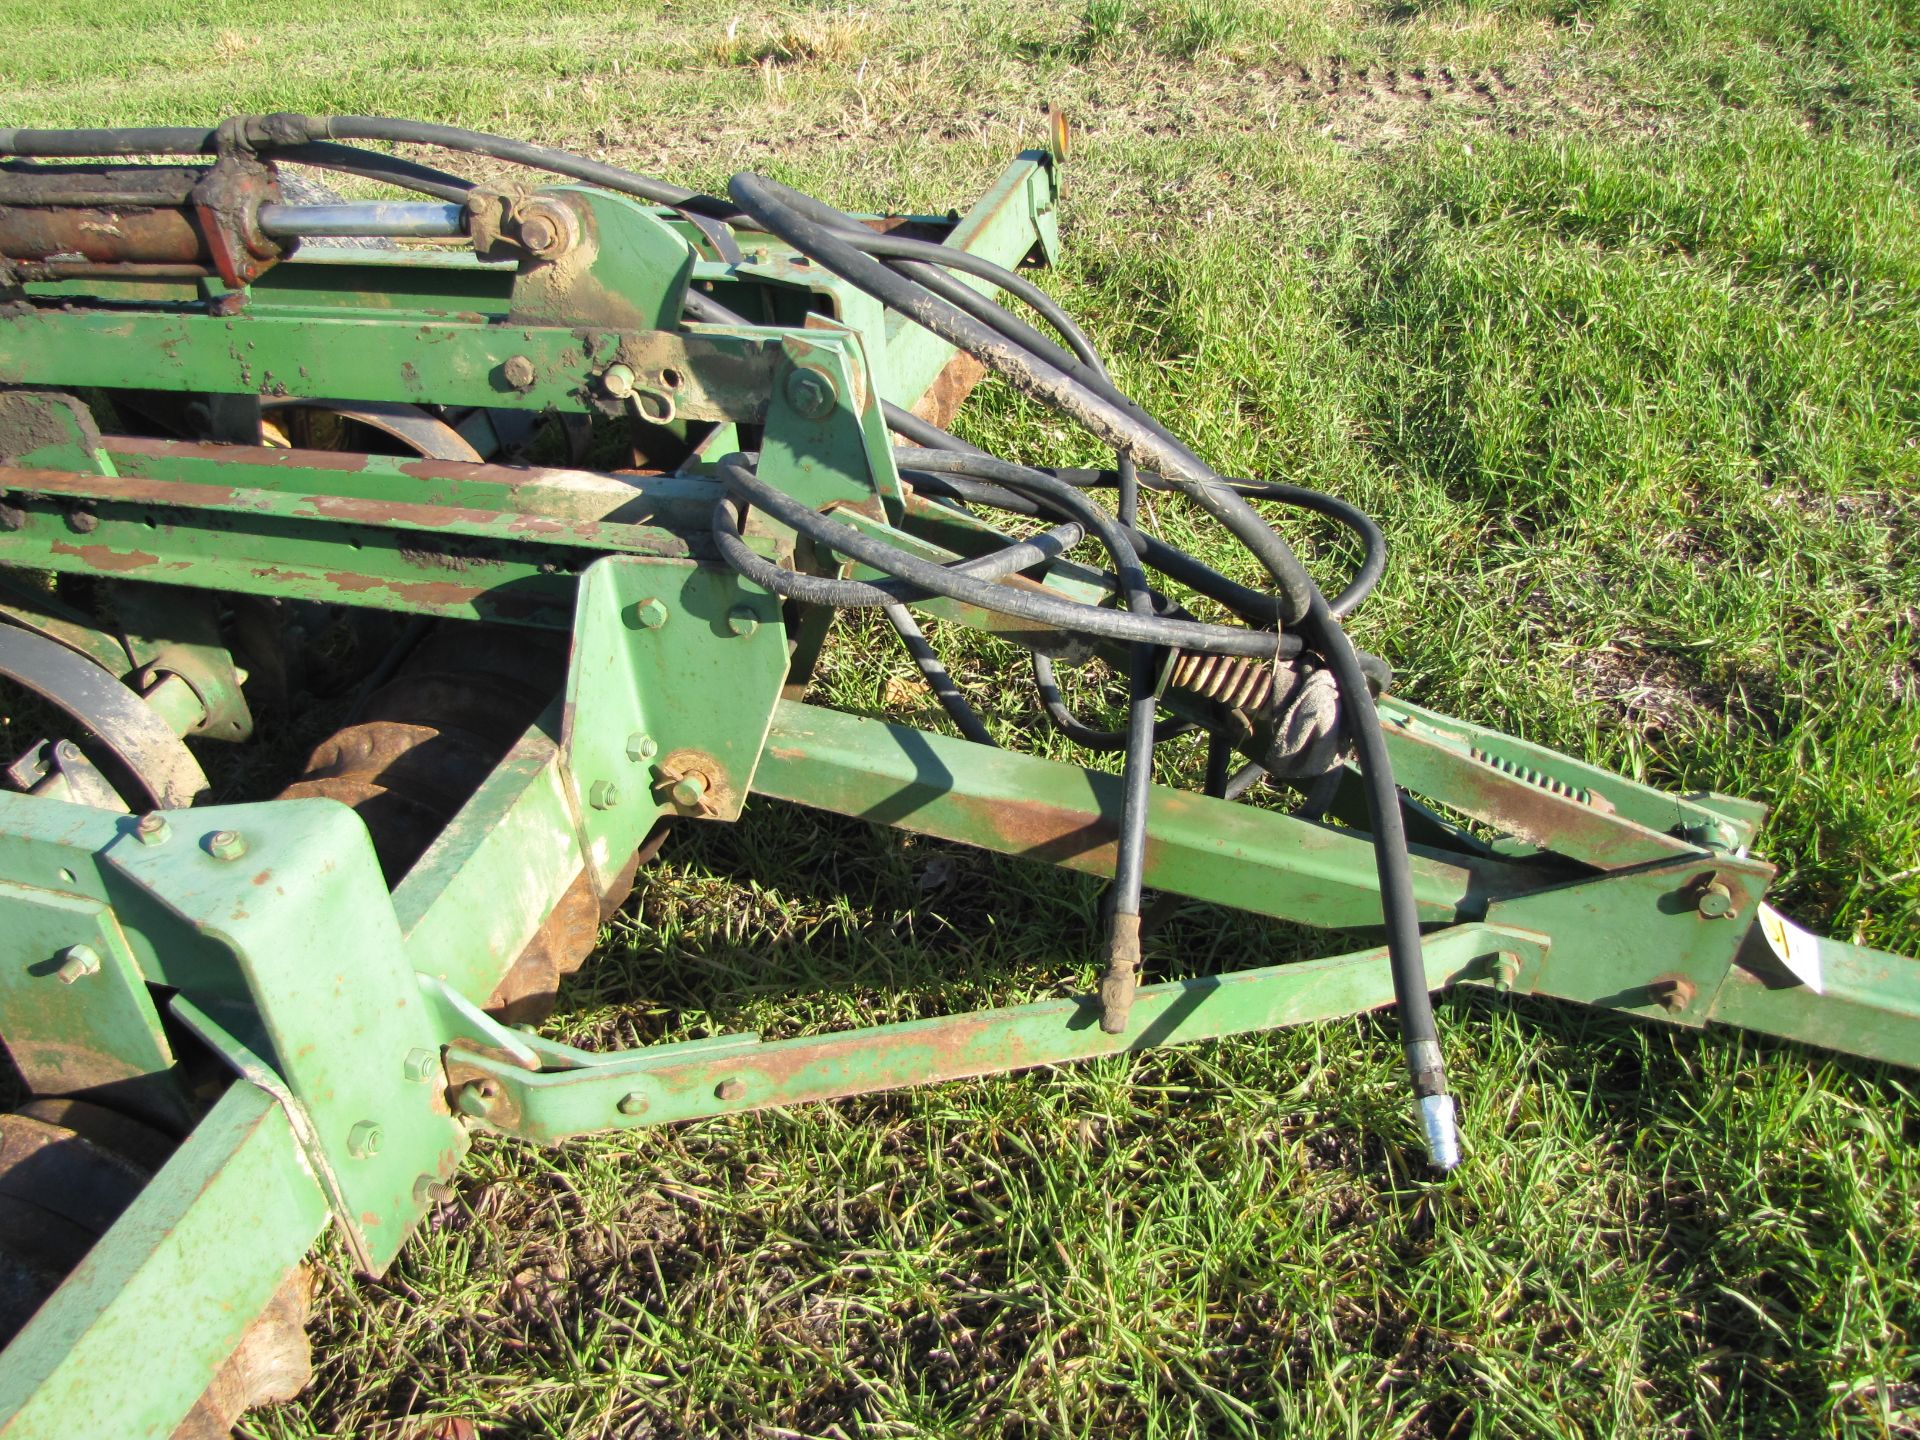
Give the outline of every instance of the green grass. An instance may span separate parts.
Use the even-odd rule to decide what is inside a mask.
[[[409,112],[579,145],[699,184],[761,166],[849,205],[939,207],[974,194],[1008,153],[1041,137],[1044,97],[1076,115],[1063,267],[1048,278],[1110,352],[1121,381],[1224,468],[1330,487],[1379,515],[1394,547],[1389,579],[1353,629],[1399,668],[1403,694],[1669,786],[1765,797],[1780,903],[1810,925],[1908,953],[1920,951],[1920,240],[1920,9],[1908,0],[1533,0],[1256,6],[1231,0],[789,6],[772,11],[405,3],[362,14],[299,0],[280,7],[22,6],[0,87],[9,124],[205,120],[235,108]],[[380,1283],[323,1287],[315,1388],[249,1423],[262,1434],[419,1434],[448,1414],[509,1434],[836,1436],[1876,1436],[1920,1434],[1920,1107],[1909,1075],[1730,1034],[1673,1034],[1541,1003],[1451,997],[1440,1005],[1471,1154],[1444,1186],[1418,1169],[1389,1017],[536,1151],[483,1143],[460,1195]],[[550,1027],[605,1046],[746,1027],[782,1034],[1064,992],[1089,982],[1099,889],[1088,881],[814,815],[759,806],[739,825],[677,834]],[[1190,905],[1155,937],[1150,964],[1168,974],[1341,943]],[[941,724],[879,632],[851,624],[827,658],[822,698]],[[1097,459],[1088,442],[991,384],[965,421],[973,438],[1040,463]],[[1049,751],[1005,651],[936,632],[992,723]],[[1154,522],[1183,543],[1218,544],[1190,514],[1156,501]],[[1300,531],[1327,579],[1352,559],[1336,536]]]

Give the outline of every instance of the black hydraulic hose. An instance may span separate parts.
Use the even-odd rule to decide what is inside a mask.
[[[1324,491],[1277,482],[1224,478],[1221,483],[1249,500],[1265,500],[1320,514],[1350,530],[1361,543],[1364,558],[1345,588],[1327,603],[1335,617],[1344,617],[1369,595],[1383,576],[1387,560],[1386,540],[1376,521],[1361,508]],[[1194,558],[1145,536],[1137,538],[1150,542],[1142,552],[1148,563],[1242,615],[1271,622],[1276,610],[1272,596],[1238,584]],[[1120,471],[1056,468],[1047,471],[1076,487],[1093,489],[1120,485]],[[1138,482],[1147,489],[1173,489],[1161,476],[1144,473]],[[1189,569],[1185,574],[1157,563],[1154,554],[1165,552]],[[1187,577],[1205,571],[1205,583]]]
[[[1126,749],[1128,737],[1126,730],[1103,729],[1086,724],[1065,704],[1052,659],[1038,650],[1031,653],[1032,669],[1043,712],[1052,726],[1072,742],[1084,748],[1100,751],[1117,751]],[[1199,728],[1194,722],[1176,719],[1157,719],[1153,731],[1155,744],[1190,733]]]
[[[922,679],[965,738],[984,745],[998,746],[990,732],[971,705],[961,693],[907,608],[896,602],[884,606],[883,612],[921,673]]]
[[[729,196],[765,228],[880,302],[991,366],[1022,391],[1057,408],[1108,443],[1152,463],[1173,485],[1221,521],[1256,556],[1280,589],[1283,622],[1301,621],[1333,669],[1346,716],[1361,754],[1404,1048],[1431,1156],[1442,1169],[1457,1163],[1457,1138],[1425,973],[1398,794],[1370,690],[1357,654],[1297,557],[1245,499],[1218,483],[1220,479],[1192,450],[1083,373],[1069,372],[950,304],[846,242],[845,235],[819,218],[828,207],[763,177],[740,173],[729,182]]]
[[[312,142],[277,150],[274,158],[347,174],[432,196],[455,204],[464,203],[476,185],[462,177],[400,157],[332,142]]]
[[[218,132],[194,127],[147,127],[143,128],[54,130],[0,129],[0,155],[39,158],[78,158],[111,155],[195,155],[216,153]],[[460,204],[475,186],[465,178],[404,158],[353,146],[322,141],[311,141],[275,149],[276,158],[348,174]]]
[[[747,547],[740,533],[736,499],[729,497],[718,502],[712,515],[716,547],[727,565],[768,591],[803,602],[839,608],[877,608],[923,600],[936,591],[897,579],[868,582],[787,570]],[[979,581],[993,581],[1045,563],[1079,543],[1085,534],[1083,527],[1069,522],[984,556],[933,568]]]
[[[809,218],[793,202],[796,198],[817,207],[819,203],[761,176],[740,173],[728,184],[731,197],[765,228],[861,290],[1000,372],[1017,388],[1064,412],[1117,450],[1129,447],[1227,527],[1273,576],[1286,603],[1282,618],[1287,624],[1306,614],[1314,583],[1284,540],[1241,498],[1212,484],[1220,478],[1191,450],[1152,421],[1141,419],[1127,402],[1116,403],[1089,386],[1085,372],[1074,375],[1006,340],[996,330],[949,306],[923,288],[850,245],[834,229]]]
[[[643,174],[559,150],[461,127],[387,117],[339,115],[302,117],[313,136],[332,139],[421,144],[452,151],[476,154],[557,174],[670,207],[692,207],[718,218],[728,218],[733,211],[715,198]]]
[[[761,480],[737,456],[721,460],[718,473],[728,489],[791,529],[924,591],[1089,638],[1129,641],[1221,654],[1267,657],[1300,653],[1299,636],[1110,609],[1075,602],[1036,590],[999,586],[966,573],[962,566],[947,567],[920,558],[815,511]],[[1104,541],[1110,536],[1123,547],[1126,541],[1110,516],[1096,506],[1091,511],[1105,521],[1088,527]],[[881,604],[910,595],[881,591],[863,603]],[[864,582],[836,581],[839,585],[856,585]]]

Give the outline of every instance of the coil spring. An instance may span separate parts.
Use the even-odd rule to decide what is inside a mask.
[[[1257,711],[1265,707],[1272,695],[1273,669],[1270,661],[1257,657],[1182,652],[1176,656],[1169,679],[1171,685],[1236,709]]]
[[[1471,758],[1509,776],[1558,796],[1584,804],[1591,804],[1592,799],[1590,791],[1569,784],[1545,773],[1506,758],[1491,754],[1477,747],[1470,747]]]

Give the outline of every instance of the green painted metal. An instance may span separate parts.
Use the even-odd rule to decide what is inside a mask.
[[[0,880],[0,929],[8,938],[0,962],[0,1007],[9,1054],[31,1093],[82,1098],[120,1108],[168,1129],[183,1125],[191,1118],[184,1090],[178,1082],[175,1059],[150,990],[111,905],[101,898]]]
[[[735,448],[758,450],[762,477],[866,530],[940,561],[1000,544],[996,528],[901,486],[879,402],[918,403],[954,357],[948,348],[772,241],[729,266],[684,218],[595,190],[559,186],[540,198],[571,209],[582,240],[558,260],[515,267],[444,254],[316,251],[274,268],[237,303],[193,279],[68,281],[32,287],[48,304],[0,317],[0,383],[225,397],[260,395],[472,406],[482,429],[529,409],[642,420],[692,447],[678,475],[585,472],[101,436],[67,393],[0,395],[0,471],[8,563],[118,583],[160,581],[124,640],[9,583],[0,614],[142,678],[177,728],[227,732],[246,717],[203,590],[549,627],[572,639],[567,685],[389,892],[361,819],[334,801],[280,801],[173,812],[160,821],[0,794],[0,1014],[36,1090],[97,1095],[187,1120],[174,1051],[196,1046],[235,1077],[157,1181],[0,1360],[0,1434],[167,1434],[330,1215],[359,1269],[387,1266],[477,1125],[537,1141],[1190,1042],[1373,1009],[1392,1000],[1380,949],[1143,987],[1123,1035],[1107,1036],[1090,996],[772,1042],[734,1035],[595,1056],[509,1029],[481,1009],[583,874],[604,892],[665,818],[734,819],[753,793],[1099,875],[1112,871],[1118,777],[797,703],[824,625],[713,563],[711,462]],[[1515,739],[1387,698],[1380,704],[1401,783],[1440,808],[1410,811],[1430,984],[1498,986],[1688,1026],[1725,1023],[1907,1064],[1920,1052],[1920,962],[1818,941],[1823,995],[1786,971],[1755,935],[1769,867],[1743,855],[1764,811],[1726,796],[1671,797]],[[1370,930],[1380,917],[1374,848],[1361,830],[1158,788],[1151,800],[1145,881],[1156,889],[1324,927]],[[1052,161],[1026,155],[946,234],[946,242],[1009,264],[1056,253]],[[753,324],[672,331],[688,284],[709,288]],[[1048,649],[1063,637],[937,600],[924,610]],[[1101,590],[1092,571],[1056,562],[1034,583],[1085,600]],[[123,1356],[149,1353],[158,1315],[167,1316],[170,1361],[121,1384]],[[755,517],[748,543],[790,558],[793,537]],[[1491,842],[1446,817],[1503,832]]]
[[[1098,875],[1111,874],[1121,795],[1119,776],[816,707],[782,702],[777,710],[755,788],[760,794]],[[1185,791],[1156,787],[1151,802],[1145,876],[1148,887],[1331,929],[1377,925],[1379,904],[1372,846],[1363,835]],[[1477,856],[1416,853],[1412,872],[1423,919],[1440,922],[1482,918],[1491,899],[1536,888],[1541,872]]]
[[[0,1357],[0,1436],[8,1440],[75,1440],[82,1436],[168,1436],[201,1396],[212,1375],[300,1261],[326,1221],[327,1206],[304,1163],[286,1112],[270,1095],[248,1084],[235,1084],[219,1100],[168,1164]]]
[[[454,1043],[448,1054],[449,1075],[458,1083],[496,1087],[483,1124],[523,1138],[547,1143],[587,1132],[676,1122],[736,1111],[814,1102],[878,1090],[1030,1068],[1301,1024],[1378,1008],[1392,1002],[1392,985],[1384,949],[1140,987],[1125,1034],[1102,1032],[1098,998],[1088,996],[771,1042],[749,1034],[598,1055],[547,1045],[539,1053],[550,1067],[534,1072],[481,1049]],[[1434,989],[1484,974],[1498,953],[1544,954],[1544,936],[1472,923],[1440,931],[1426,938],[1423,953]]]
[[[663,815],[735,819],[752,784],[788,659],[778,600],[727,570],[620,555],[600,560],[582,576],[561,740],[595,876],[604,889]]]

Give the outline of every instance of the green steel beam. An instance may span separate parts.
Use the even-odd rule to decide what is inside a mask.
[[[764,795],[1099,875],[1111,874],[1121,799],[1119,776],[783,700],[778,707],[754,789]],[[1149,887],[1328,928],[1374,927],[1380,920],[1374,849],[1368,836],[1186,791],[1155,787],[1149,812],[1145,880]],[[1424,921],[1481,919],[1491,899],[1539,888],[1556,872],[1477,857],[1414,853],[1414,888]]]
[[[868,1092],[1069,1062],[1329,1019],[1392,1003],[1392,977],[1384,948],[1341,956],[1140,987],[1124,1035],[1102,1031],[1098,998],[1088,996],[771,1042],[749,1035],[663,1045],[602,1056],[541,1045],[541,1057],[574,1066],[531,1071],[493,1053],[497,1047],[455,1043],[448,1053],[448,1079],[463,1090],[462,1107],[491,1127],[543,1144],[592,1131],[670,1123],[737,1111],[822,1101]],[[1536,962],[1545,955],[1546,938],[1527,932],[1469,923],[1428,936],[1423,951],[1429,983],[1436,989],[1472,977],[1487,978],[1498,954],[1518,954]]]
[[[0,1436],[7,1440],[75,1440],[79,1437],[167,1436],[198,1401],[210,1379],[304,1256],[327,1219],[327,1206],[305,1163],[285,1110],[255,1086],[235,1082],[77,1269],[0,1355]]]

